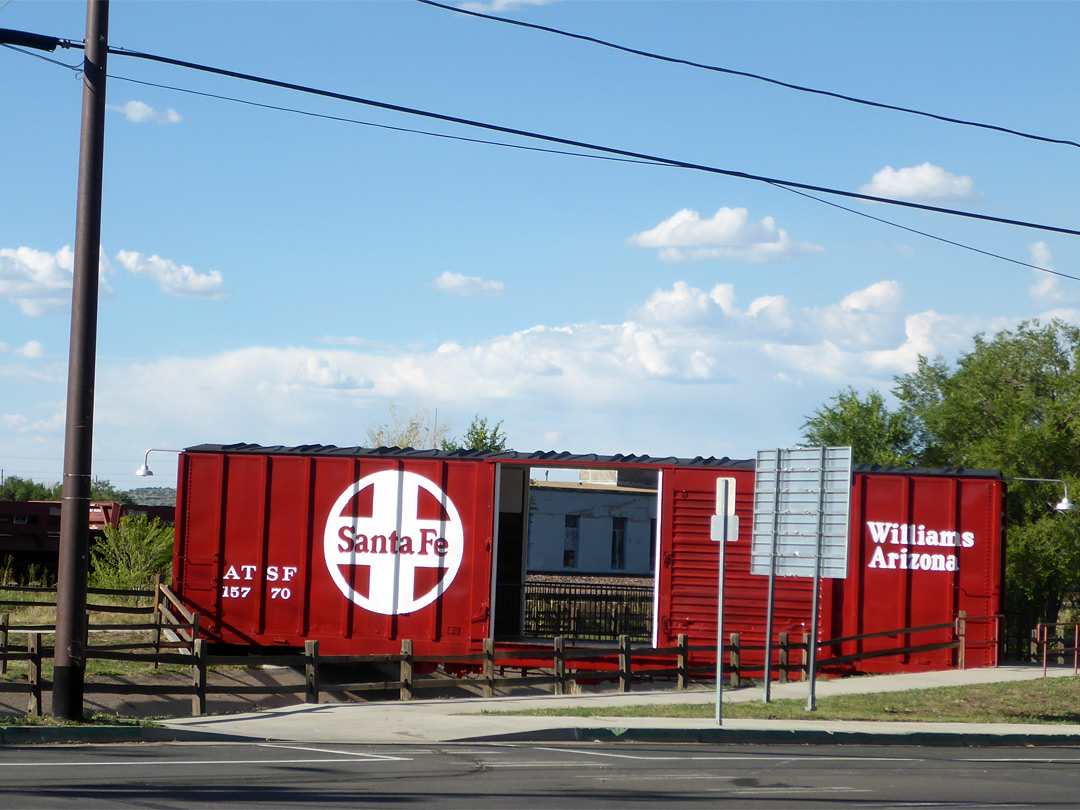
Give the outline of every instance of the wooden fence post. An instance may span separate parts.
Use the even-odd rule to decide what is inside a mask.
[[[779,682],[783,684],[788,682],[789,655],[790,649],[789,633],[783,632],[778,635],[779,645]]]
[[[483,668],[482,675],[484,683],[482,689],[482,695],[486,698],[492,698],[494,695],[494,680],[495,676],[494,667],[494,639],[490,637],[483,639]]]
[[[193,643],[193,664],[192,683],[194,690],[191,700],[191,710],[192,716],[203,716],[206,712],[207,652],[207,642],[203,639],[196,639]]]
[[[730,676],[729,683],[732,688],[737,688],[741,686],[741,670],[740,633],[730,633],[730,651],[729,666]]]
[[[27,647],[30,657],[28,661],[28,680],[31,687],[28,708],[28,715],[39,718],[42,714],[41,656],[41,633],[29,633],[27,640]]]
[[[810,637],[808,633],[803,633],[802,638],[802,659],[801,666],[802,680],[807,680],[809,676]]]
[[[687,689],[689,685],[688,662],[688,638],[687,634],[678,634],[677,639],[677,688],[683,690]]]
[[[628,635],[621,635],[618,637],[619,649],[619,666],[620,670],[619,679],[620,680],[619,691],[624,693],[631,691],[632,673],[632,666],[630,640]]]
[[[401,647],[400,678],[401,684],[399,694],[399,700],[411,700],[413,697],[413,643],[411,639],[403,639]]]
[[[966,661],[966,611],[959,610],[956,621],[956,632],[959,641],[958,658],[958,670],[964,670]]]
[[[565,637],[559,636],[554,639],[554,667],[556,679],[555,690],[556,695],[565,695],[567,686],[566,677]]]
[[[200,614],[196,612],[193,613],[191,633],[192,648],[194,652],[194,642],[200,638]]]
[[[0,614],[0,656],[5,656],[8,652],[8,641],[9,613]],[[0,675],[7,673],[7,659],[4,657],[0,657]]]
[[[305,671],[307,690],[305,702],[311,704],[318,704],[320,699],[319,668],[319,640],[305,640]]]
[[[155,577],[153,601],[153,618],[155,626],[154,633],[154,647],[155,655],[160,655],[161,650],[160,646],[161,642],[162,625],[161,596],[162,576],[159,572]],[[156,659],[153,663],[153,669],[158,669],[159,663]]]
[[[159,612],[154,614],[154,648],[155,656],[159,656],[161,652],[162,622],[162,617]],[[159,663],[156,657],[152,665],[152,669],[158,669]]]

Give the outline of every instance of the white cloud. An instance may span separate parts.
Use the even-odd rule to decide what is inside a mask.
[[[460,4],[460,8],[467,11],[473,11],[481,13],[496,13],[512,11],[522,7],[547,5],[558,0],[484,0],[486,1],[464,2]]]
[[[12,431],[18,431],[24,428],[30,422],[23,414],[0,414],[0,424],[5,430]]]
[[[65,413],[58,412],[46,419],[32,420],[22,414],[0,414],[0,428],[17,434],[55,434],[61,431],[65,425]]]
[[[0,298],[8,299],[18,306],[23,314],[33,317],[57,313],[70,307],[73,264],[73,254],[69,246],[65,246],[55,253],[49,253],[26,247],[0,249]]]
[[[44,348],[43,344],[37,341],[28,341],[22,346],[14,350],[14,353],[19,356],[30,359],[39,359],[45,356]]]
[[[24,315],[38,317],[59,313],[70,308],[74,260],[74,252],[66,245],[54,254],[24,246],[14,249],[0,247],[0,299],[7,299],[17,306]],[[99,297],[105,297],[113,294],[106,277],[112,270],[103,250],[99,249]]]
[[[372,386],[370,380],[364,379],[358,379],[340,370],[322,355],[312,354],[303,361],[296,375],[296,380],[301,383],[305,383],[325,388],[346,389],[364,388]]]
[[[1038,304],[1046,306],[1059,306],[1080,303],[1080,293],[1069,292],[1061,286],[1061,277],[1049,272],[1033,271],[1033,278],[1029,293],[1032,300]],[[1031,263],[1047,270],[1056,271],[1053,256],[1046,242],[1039,241],[1029,245]],[[1047,313],[1045,317],[1053,317]]]
[[[894,375],[913,371],[918,355],[952,354],[985,324],[932,312],[904,313],[902,288],[894,282],[878,282],[821,307],[800,306],[779,295],[759,296],[740,308],[732,285],[715,285],[709,293],[680,281],[655,293],[622,323],[540,325],[474,342],[447,341],[422,349],[353,346],[318,350],[259,346],[198,358],[167,358],[136,366],[106,362],[99,368],[98,425],[139,433],[165,424],[179,436],[171,446],[181,443],[249,441],[267,444],[362,444],[367,427],[384,417],[387,401],[439,402],[440,417],[464,425],[476,411],[507,419],[519,450],[537,450],[551,432],[580,452],[700,452],[745,453],[751,425],[755,441],[793,442],[806,415],[843,385],[888,387]]]
[[[135,275],[147,276],[156,281],[160,289],[170,295],[215,300],[225,299],[223,277],[221,273],[215,270],[208,273],[199,273],[189,266],[181,265],[154,255],[148,257],[138,252],[120,251],[116,257],[118,262]]]
[[[505,290],[505,283],[497,281],[487,281],[480,278],[445,271],[433,282],[436,288],[447,293],[467,297],[478,295],[501,295]]]
[[[718,284],[708,293],[679,280],[668,290],[657,290],[632,316],[644,323],[669,329],[710,327],[734,336],[740,333],[756,338],[789,342],[810,342],[826,339],[846,348],[877,348],[891,344],[903,336],[901,312],[903,297],[901,285],[892,281],[882,281],[847,295],[839,303],[822,307],[794,307],[786,297],[777,295],[760,296],[741,309],[738,305],[732,284]]]
[[[183,119],[175,110],[170,108],[163,112],[158,111],[141,101],[133,100],[121,105],[106,105],[106,109],[123,114],[127,120],[136,123],[148,123],[169,124],[178,123]]]
[[[690,287],[685,281],[676,281],[670,291],[657,289],[641,308],[640,317],[649,322],[656,323],[672,322],[682,324],[696,323],[714,316],[717,302],[702,290]]]
[[[747,209],[721,207],[713,217],[702,220],[698,211],[684,209],[653,228],[631,236],[627,242],[640,247],[660,249],[660,257],[665,261],[673,262],[691,259],[721,259],[753,263],[762,263],[781,260],[800,254],[821,252],[823,248],[814,244],[791,241],[784,230],[777,227],[773,218],[769,216],[757,221],[751,221]]]
[[[874,175],[871,182],[860,189],[862,193],[885,198],[913,201],[939,202],[951,199],[975,199],[981,196],[976,190],[972,178],[965,176],[956,176],[928,162],[918,166],[897,169],[887,166]]]

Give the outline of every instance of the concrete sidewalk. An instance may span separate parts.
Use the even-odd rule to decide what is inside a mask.
[[[725,720],[720,728],[713,719],[618,717],[551,717],[494,715],[483,713],[576,706],[615,707],[648,704],[694,703],[715,704],[715,690],[696,689],[685,691],[612,692],[561,697],[539,696],[293,706],[245,714],[168,720],[164,727],[181,734],[196,732],[232,739],[269,740],[314,743],[429,743],[491,740],[578,740],[607,739],[703,742],[823,742],[939,744],[1080,745],[1080,725],[994,724],[835,721]],[[819,698],[844,694],[892,692],[912,689],[1035,679],[1043,677],[1041,666],[1004,666],[995,668],[845,678],[818,682],[816,692]],[[772,698],[807,699],[807,683],[774,684]],[[761,701],[761,686],[724,693],[724,702]],[[1049,677],[1072,677],[1072,668],[1052,668]]]

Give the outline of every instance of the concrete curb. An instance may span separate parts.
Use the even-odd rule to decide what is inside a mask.
[[[723,729],[621,728],[614,727],[600,728],[565,727],[495,735],[482,735],[459,739],[454,742],[638,742],[720,744],[861,745],[896,745],[954,747],[1080,747],[1080,736],[1073,734],[984,733],[978,732],[905,732],[901,733],[799,729]]]
[[[533,742],[601,742],[676,743],[752,745],[774,744],[803,745],[892,745],[956,747],[1080,747],[1080,734],[1054,734],[918,731],[897,733],[822,729],[740,729],[722,728],[700,729],[637,727],[561,727],[488,735],[475,735],[450,741],[458,743]],[[256,742],[254,738],[232,734],[149,726],[0,726],[0,746],[185,742]],[[270,736],[267,741],[289,742],[284,738]]]
[[[188,731],[161,727],[141,726],[41,726],[27,725],[23,726],[0,726],[0,747],[15,746],[62,744],[101,744],[124,743],[180,742],[251,742],[250,738],[196,731]]]

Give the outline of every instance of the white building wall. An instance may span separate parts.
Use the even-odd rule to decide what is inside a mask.
[[[548,485],[534,483],[530,488],[529,523],[527,570],[531,572],[564,572],[569,573],[647,575],[652,573],[651,539],[652,523],[656,515],[657,493],[613,487],[587,487],[572,484]],[[565,515],[579,515],[579,531],[577,563],[574,567],[564,566],[565,530]],[[611,567],[613,518],[626,518],[625,552],[625,567],[618,570]]]

